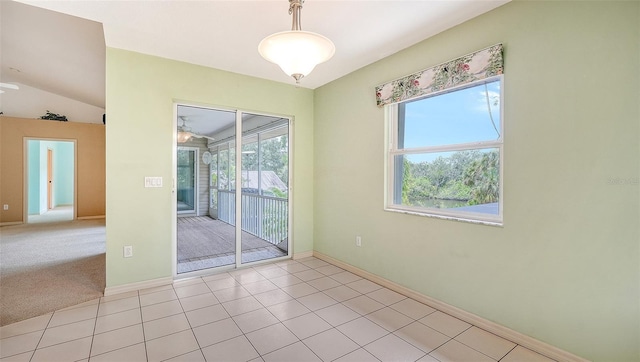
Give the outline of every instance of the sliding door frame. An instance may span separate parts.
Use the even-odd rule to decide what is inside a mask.
[[[294,196],[293,169],[295,153],[294,148],[294,133],[295,117],[288,115],[274,114],[265,112],[207,104],[197,103],[178,100],[174,100],[172,125],[173,133],[172,172],[173,176],[172,185],[172,201],[171,205],[172,235],[172,274],[174,279],[179,279],[195,277],[221,271],[238,269],[250,266],[264,264],[275,261],[291,259],[294,255],[293,244],[293,202]],[[235,150],[236,154],[235,161],[235,167],[236,173],[241,172],[242,168],[242,115],[247,114],[254,114],[263,116],[283,118],[288,119],[288,201],[287,252],[286,256],[246,263],[242,263],[242,191],[242,177],[237,174],[235,176],[235,184],[236,188],[235,199],[236,206],[235,210],[236,224],[235,230],[236,242],[235,264],[177,274],[177,262],[177,201],[176,197],[177,179],[177,152],[178,146],[177,137],[178,115],[178,106],[197,107],[221,111],[235,112]]]

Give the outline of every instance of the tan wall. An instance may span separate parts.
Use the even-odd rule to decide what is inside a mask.
[[[23,222],[24,208],[23,196],[24,192],[24,137],[64,139],[77,141],[77,198],[75,202],[78,218],[105,215],[105,126],[96,124],[29,119],[6,117],[0,117],[0,224],[6,223]],[[2,209],[4,204],[9,204],[9,210]]]

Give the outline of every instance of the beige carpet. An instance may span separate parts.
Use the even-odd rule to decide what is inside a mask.
[[[41,315],[86,301],[102,297],[105,286],[105,220],[101,219],[43,224],[21,225],[0,227],[0,326]]]

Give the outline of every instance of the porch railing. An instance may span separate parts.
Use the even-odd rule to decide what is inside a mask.
[[[241,197],[242,207],[242,218],[241,222],[242,230],[256,236],[273,244],[277,244],[286,239],[288,234],[288,200],[282,198],[243,193]],[[235,208],[235,192],[229,191],[218,190],[218,219],[235,226],[236,225]]]

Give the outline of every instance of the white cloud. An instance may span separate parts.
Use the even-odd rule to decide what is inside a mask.
[[[500,93],[498,92],[490,90],[486,92],[484,91],[478,92],[479,96],[477,99],[477,106],[474,108],[478,111],[487,112],[487,94],[488,98],[490,109],[491,107],[492,112],[499,111],[500,107]]]

